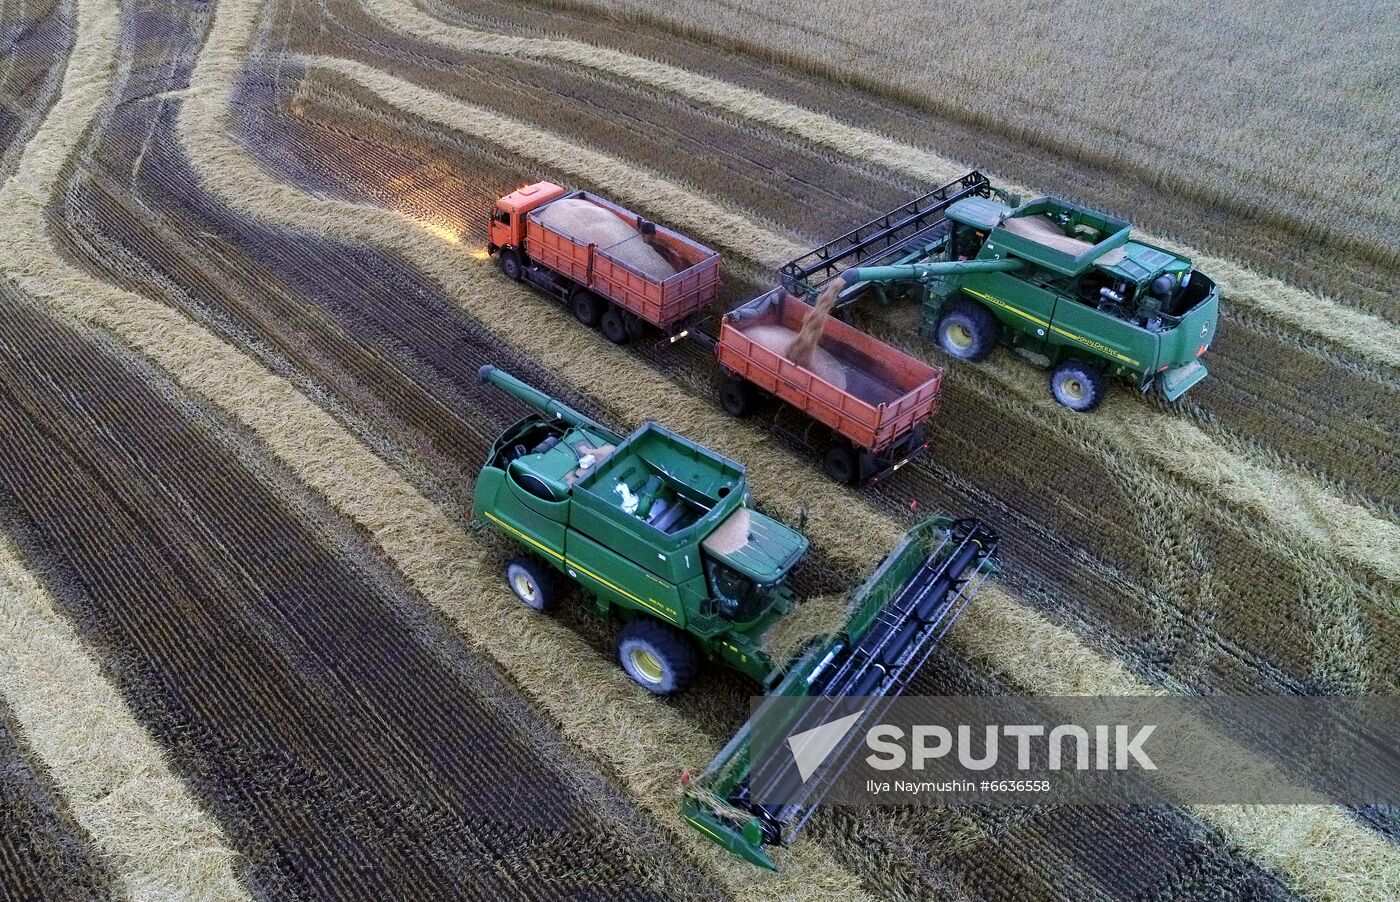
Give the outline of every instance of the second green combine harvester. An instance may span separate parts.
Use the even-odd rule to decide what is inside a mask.
[[[909,296],[922,305],[921,330],[955,358],[980,361],[1003,341],[1053,369],[1049,385],[1055,398],[1070,409],[1087,412],[1102,400],[1109,375],[1146,391],[1155,388],[1172,402],[1208,375],[1201,361],[1215,335],[1220,303],[1219,288],[1186,258],[1135,236],[1126,222],[1058,198],[1040,197],[1025,203],[992,187],[985,176],[975,170],[780,267],[786,289],[810,300],[834,279],[843,279],[842,304],[870,294],[881,300]]]
[[[655,694],[672,694],[685,689],[703,661],[722,663],[752,677],[773,696],[897,696],[995,566],[996,534],[975,520],[930,519],[914,528],[848,600],[846,621],[788,659],[774,659],[764,643],[771,629],[796,606],[789,577],[809,547],[803,534],[751,508],[744,467],[651,422],[625,436],[489,365],[480,375],[536,410],[497,439],[477,482],[472,512],[516,541],[526,553],[507,564],[506,582],[522,603],[546,611],[558,595],[558,577],[564,576],[583,587],[595,614],[622,618],[617,660],[632,679]],[[763,846],[790,842],[819,800],[816,789],[830,780],[808,780],[809,794],[780,807],[756,804],[749,796],[748,725],[689,787],[683,803],[684,817],[702,833],[753,863],[773,867]]]

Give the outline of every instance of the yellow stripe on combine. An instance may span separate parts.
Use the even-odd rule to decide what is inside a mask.
[[[1134,366],[1138,365],[1139,361],[1128,357],[1097,341],[1085,338],[1056,326],[1051,326],[1052,330],[1071,339],[1075,340],[1101,353],[1107,354],[1122,361]]]
[[[965,293],[973,295],[1021,317],[1048,328],[1057,333],[1080,343],[1095,350],[1113,357],[1134,366],[1138,365],[1139,361],[1128,357],[1099,342],[1068,331],[1058,326],[1053,326],[1047,321],[1025,312],[998,298],[975,290],[964,288]]]
[[[564,555],[552,549],[510,525],[489,512],[483,512],[488,519],[530,544],[556,558],[567,563]]]
[[[581,565],[512,526],[489,512],[483,512],[487,518],[509,532],[542,551],[556,558],[568,566],[573,568],[597,582],[630,599],[673,623],[680,623],[674,614],[663,607],[661,602],[652,599],[648,600],[638,597],[589,570]]]
[[[1049,327],[1049,322],[1041,319],[1025,312],[996,297],[970,289],[964,288],[966,292],[989,302],[1006,310],[1045,327]]]

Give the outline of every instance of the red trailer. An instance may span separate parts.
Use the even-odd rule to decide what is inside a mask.
[[[720,288],[720,257],[715,251],[590,192],[570,191],[549,182],[524,186],[499,200],[491,216],[489,252],[498,254],[502,270],[512,279],[526,279],[568,304],[582,324],[599,327],[610,340],[621,343],[640,337],[648,324],[668,333],[679,331],[683,322],[718,299]],[[573,205],[572,212],[598,212],[589,222],[570,225],[566,217],[551,217],[550,207],[561,202]],[[589,237],[604,235],[603,244]]]
[[[829,448],[823,461],[827,474],[840,483],[874,482],[892,473],[925,447],[924,426],[937,412],[943,372],[832,317],[826,318],[817,356],[809,368],[796,365],[786,357],[786,349],[814,308],[779,287],[733,310],[723,317],[717,347],[718,361],[730,376],[720,395],[724,410],[737,417],[750,412],[760,392],[773,396],[802,412],[813,426],[825,427]]]

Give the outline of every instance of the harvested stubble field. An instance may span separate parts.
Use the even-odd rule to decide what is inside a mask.
[[[498,583],[505,547],[462,523],[476,466],[519,406],[476,383],[477,367],[495,362],[622,426],[655,417],[750,465],[759,505],[782,517],[811,501],[814,554],[798,581],[810,598],[849,588],[921,510],[977,511],[1008,534],[1006,578],[970,611],[918,692],[1208,692],[1393,693],[1400,689],[1400,534],[1394,252],[1373,231],[1395,220],[1394,198],[1346,179],[1311,195],[1329,166],[1394,171],[1395,160],[1360,139],[1288,185],[1224,140],[1214,168],[1192,167],[1113,117],[1120,153],[1081,140],[1080,118],[1049,129],[995,99],[995,116],[927,98],[923,81],[894,96],[830,67],[832,58],[879,64],[869,47],[808,32],[802,50],[722,34],[754,11],[692,1],[655,18],[608,19],[582,4],[379,0],[177,3],[56,0],[0,6],[4,201],[13,223],[1,239],[0,520],[16,550],[3,613],[43,612],[84,666],[45,681],[33,656],[0,667],[0,792],[16,800],[0,855],[33,853],[0,877],[5,893],[290,897],[1201,898],[1379,897],[1400,892],[1393,814],[1326,809],[983,809],[825,812],[772,878],[721,857],[677,821],[675,778],[706,759],[739,722],[748,687],[719,673],[676,702],[647,699],[608,663],[611,629],[566,612],[559,623],[526,616]],[[1091,418],[1071,416],[1046,400],[1040,373],[1009,357],[952,369],[929,456],[877,492],[827,491],[805,451],[716,410],[714,366],[696,349],[613,348],[476,255],[490,203],[524,177],[597,189],[726,252],[729,304],[762,290],[775,261],[901,201],[959,163],[980,162],[1014,181],[1078,197],[1205,249],[1232,293],[1208,382],[1175,408],[1119,396]],[[155,806],[136,776],[101,794],[103,755],[71,756],[84,728],[38,715],[58,693],[83,701],[131,735],[126,761],[164,786]],[[862,327],[937,363],[897,308],[867,312]]]

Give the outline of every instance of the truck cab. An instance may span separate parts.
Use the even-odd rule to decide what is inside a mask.
[[[1213,280],[1194,270],[1189,259],[1134,238],[1128,223],[1055,198],[1039,198],[1013,208],[990,197],[972,197],[953,203],[946,212],[950,225],[946,260],[1015,260],[1021,265],[1008,270],[974,272],[944,280],[943,291],[935,291],[925,310],[925,325],[955,357],[988,344],[973,341],[970,333],[979,327],[1045,358],[1057,368],[1051,387],[1058,400],[1074,409],[1089,409],[1100,399],[1104,374],[1124,379],[1145,390],[1157,385],[1168,400],[1174,400],[1207,375],[1201,360],[1214,337],[1220,294]],[[987,313],[967,311],[968,300]],[[947,303],[961,297],[962,306]]]
[[[565,194],[567,189],[549,182],[539,182],[521,186],[499,200],[492,210],[488,231],[488,251],[493,254],[504,248],[519,248],[523,246],[525,231],[525,216],[538,207]]]

